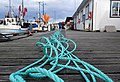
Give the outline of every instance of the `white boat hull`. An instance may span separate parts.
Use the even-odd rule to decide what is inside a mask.
[[[24,32],[27,32],[27,28],[21,28],[21,26],[17,25],[0,25],[0,33],[5,34],[12,34]]]

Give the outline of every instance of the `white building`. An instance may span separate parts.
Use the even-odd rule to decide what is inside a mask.
[[[94,31],[102,29],[107,29],[104,27],[114,27],[118,30],[120,30],[120,0],[83,0],[83,1],[80,6],[79,6],[77,10],[73,16],[74,24],[74,29],[81,30],[89,30]]]

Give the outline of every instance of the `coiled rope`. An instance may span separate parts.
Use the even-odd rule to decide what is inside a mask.
[[[64,37],[60,32],[62,30],[58,30],[60,31],[57,31],[48,38],[46,37],[41,37],[39,41],[36,44],[37,47],[43,47],[43,50],[44,56],[39,60],[14,73],[11,74],[9,79],[13,82],[26,82],[23,77],[26,76],[28,76],[34,78],[41,78],[48,77],[56,82],[65,82],[55,74],[64,69],[70,69],[79,71],[81,75],[82,75],[86,82],[91,82],[91,81],[86,74],[89,74],[91,77],[93,82],[95,82],[97,81],[95,77],[97,77],[107,82],[113,82],[111,78],[110,78],[105,74],[93,66],[88,63],[81,60],[73,54],[71,54],[75,51],[76,47],[76,43],[72,40]],[[43,68],[43,67],[48,64],[52,67],[48,69]],[[69,48],[71,43],[72,45],[73,43],[73,48],[71,51]],[[67,61],[67,63],[65,64],[60,63],[59,61]],[[41,62],[43,63],[39,65],[40,62]],[[70,65],[72,63],[75,65]],[[42,61],[44,60],[47,60],[43,62]],[[38,65],[37,67],[34,65]],[[80,66],[81,65],[83,66]],[[60,68],[57,68],[58,67]]]

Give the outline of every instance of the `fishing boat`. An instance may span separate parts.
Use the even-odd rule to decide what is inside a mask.
[[[16,18],[14,15],[12,11],[11,2],[11,0],[9,0],[9,12],[8,13],[3,20],[0,20],[0,33],[3,34],[13,34],[26,33],[28,29],[28,27],[22,26],[23,21],[22,20],[22,24],[20,18],[16,16]],[[22,13],[21,16],[23,16]],[[23,8],[22,7],[22,9],[23,9]]]
[[[28,31],[27,30],[27,28],[22,28],[20,24],[19,26],[16,20],[16,18],[5,18],[2,22],[2,24],[0,24],[0,33],[3,34],[14,34],[24,32]]]

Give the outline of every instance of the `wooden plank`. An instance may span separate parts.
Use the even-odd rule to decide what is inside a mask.
[[[93,65],[105,73],[109,76],[115,81],[113,82],[119,82],[120,80],[120,40],[120,33],[107,33],[91,32],[87,32],[71,31],[67,31],[66,33],[66,37],[73,39],[77,44],[77,48],[75,52],[74,50],[74,54],[79,58]],[[4,42],[0,43],[0,82],[9,82],[8,78],[11,73],[15,72],[24,67],[28,65],[42,57],[43,54],[42,49],[38,49],[35,45],[35,43],[39,40],[40,36],[44,36],[44,33],[43,35],[39,34],[34,34],[33,36],[16,40],[8,42]],[[78,71],[68,70],[70,69],[66,69],[56,74],[58,75],[66,81],[64,82],[84,82]],[[25,79],[29,82],[36,82],[40,81],[52,82],[51,80],[47,78],[41,80],[39,79],[35,79],[27,78]],[[73,44],[70,44],[70,48],[68,49],[72,49]],[[47,37],[52,33],[48,33],[50,34],[45,34]],[[46,65],[47,68],[51,66],[47,65]],[[101,82],[99,79],[98,82]],[[71,65],[73,65],[72,63]]]
[[[3,58],[4,59],[0,58],[0,65],[5,66],[16,66],[14,65],[18,66],[16,65],[21,65],[22,62],[23,65],[27,65],[40,59],[41,58],[27,58],[21,59],[17,58],[19,59],[11,58],[6,59],[8,58],[5,59]],[[110,65],[114,64],[118,64],[119,66],[120,62],[120,61],[119,57],[118,59],[114,58],[116,59],[105,59],[107,58],[103,59],[98,58],[100,59],[92,59],[88,58],[84,59],[82,57],[82,60],[87,62],[93,65],[105,65],[112,64]],[[6,62],[8,63],[5,63]]]
[[[81,75],[57,75],[65,81],[63,82],[85,82],[85,81],[82,77]],[[51,79],[47,78],[41,78],[43,79],[39,78],[41,79],[28,78],[24,78],[28,81],[26,82],[53,82]],[[119,82],[120,80],[119,76],[120,78],[120,74],[108,74],[109,78],[110,76],[114,82]],[[8,81],[9,76],[7,75],[2,75],[4,76],[0,76],[2,79],[0,79],[0,82],[9,82],[9,79]],[[105,82],[101,80],[97,78],[97,82]],[[7,78],[7,79],[6,80],[6,78]]]
[[[99,69],[105,73],[109,73],[107,74],[111,73],[109,74],[113,73],[117,73],[115,74],[120,73],[120,69],[119,71],[120,67],[120,65],[113,65],[109,64],[111,65],[94,65],[95,67]],[[25,66],[21,64],[22,65],[16,66],[0,66],[1,71],[0,74],[9,74],[13,72],[15,72],[23,68],[24,66],[25,68]],[[76,74],[79,74],[79,72],[77,71],[66,69],[58,73],[63,74],[74,74],[72,73]],[[49,66],[46,66],[47,69]]]

